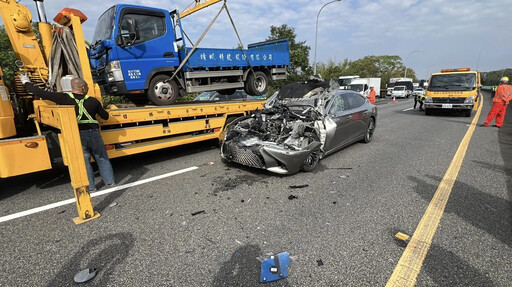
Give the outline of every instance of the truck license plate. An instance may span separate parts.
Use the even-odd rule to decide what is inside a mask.
[[[442,104],[442,108],[452,108],[452,104]]]

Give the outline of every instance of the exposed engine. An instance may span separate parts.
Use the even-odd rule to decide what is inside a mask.
[[[256,112],[250,116],[241,119],[232,125],[228,130],[225,140],[230,140],[238,143],[238,145],[247,147],[264,144],[276,144],[292,150],[299,150],[303,148],[313,141],[318,141],[319,137],[314,126],[315,121],[320,119],[320,116],[316,110],[312,108],[307,108],[301,113],[295,112],[285,105],[278,103],[271,108]]]

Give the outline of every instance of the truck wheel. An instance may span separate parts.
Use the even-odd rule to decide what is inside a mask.
[[[246,92],[248,91],[250,95],[259,96],[264,95],[268,90],[268,81],[267,77],[264,72],[259,71],[255,71],[253,72],[249,72],[246,83]]]
[[[470,108],[469,110],[465,110],[464,112],[464,116],[467,117],[471,117],[471,112],[472,112]]]
[[[431,115],[431,109],[425,108],[425,115]]]
[[[151,81],[149,86],[148,95],[149,99],[156,105],[160,106],[173,104],[177,99],[179,94],[179,90],[177,85],[175,81],[170,81],[166,82],[164,81],[170,78],[168,75],[156,75]]]

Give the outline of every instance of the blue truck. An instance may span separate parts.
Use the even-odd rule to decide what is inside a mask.
[[[188,47],[184,40],[184,34],[178,12],[155,8],[133,5],[119,4],[110,8],[99,17],[89,52],[89,58],[94,79],[107,94],[126,97],[135,103],[143,104],[149,101],[157,105],[172,105],[180,95],[193,92],[212,91],[228,94],[242,88],[250,95],[259,96],[265,94],[274,80],[286,79],[290,58],[288,43],[287,39],[272,40],[248,45],[247,49],[223,49]]]

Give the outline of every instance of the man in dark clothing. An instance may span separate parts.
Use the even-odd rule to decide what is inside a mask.
[[[115,180],[113,170],[107,154],[103,140],[99,131],[99,125],[94,116],[98,115],[105,120],[109,118],[108,112],[104,110],[100,102],[96,98],[86,95],[89,89],[87,83],[81,78],[72,78],[71,83],[72,93],[54,92],[45,91],[34,86],[26,75],[22,74],[20,78],[26,89],[35,95],[44,99],[52,101],[60,105],[74,105],[77,116],[78,125],[89,182],[89,191],[96,191],[94,172],[90,160],[92,156],[96,162],[102,178],[105,184],[109,187],[115,186]]]

